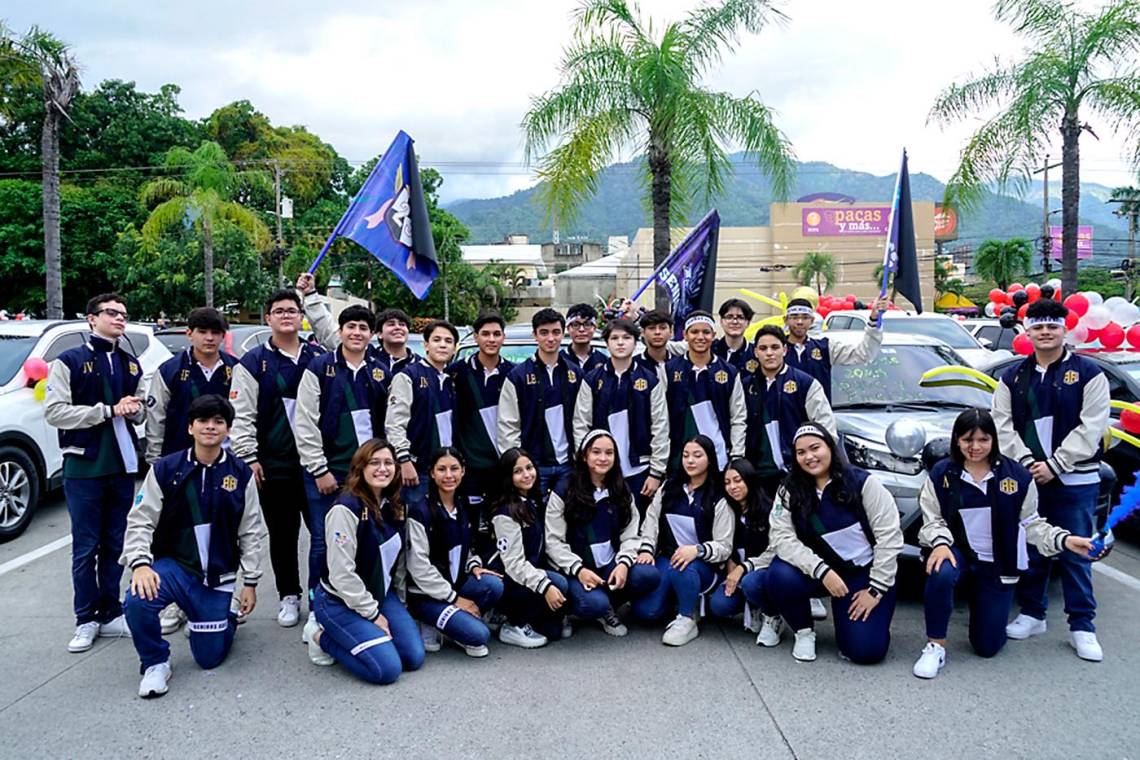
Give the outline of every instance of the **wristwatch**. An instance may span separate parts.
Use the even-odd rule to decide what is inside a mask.
[[[869,586],[867,590],[869,595],[870,595],[874,598],[879,599],[882,597],[882,592],[877,588],[873,586]]]

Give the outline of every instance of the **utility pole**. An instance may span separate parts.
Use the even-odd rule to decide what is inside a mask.
[[[1060,167],[1062,163],[1049,164],[1049,155],[1046,154],[1043,168],[1032,173],[1036,174],[1043,173],[1043,221],[1042,242],[1043,272],[1047,275],[1051,273],[1052,248],[1052,238],[1050,232],[1049,218],[1050,214],[1049,203],[1049,186],[1048,175],[1049,169]]]
[[[275,206],[276,228],[275,255],[278,262],[278,275],[279,285],[284,285],[285,281],[283,268],[284,256],[282,221],[281,181],[282,173],[278,160],[273,159],[274,177]]]

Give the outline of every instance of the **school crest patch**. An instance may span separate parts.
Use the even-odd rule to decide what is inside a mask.
[[[822,361],[822,351],[818,348],[813,348],[811,355],[811,359],[818,361]]]
[[[334,531],[333,540],[334,543],[339,546],[343,546],[347,543],[349,539],[348,535],[344,532],[340,531]]]
[[[139,365],[135,362],[128,362],[128,370],[131,375],[138,375],[141,371]]]
[[[232,475],[228,475],[221,481],[221,488],[228,492],[232,492],[237,489],[238,483],[237,478]]]
[[[384,373],[382,369],[378,368],[373,368],[372,373],[372,377],[375,382],[382,382],[384,378]]]
[[[793,380],[788,380],[783,387],[783,391],[787,394],[794,394],[797,389],[797,383]]]
[[[576,374],[574,370],[567,370],[567,378],[568,382],[572,384],[577,382]]]
[[[675,370],[673,376],[673,382],[678,383],[682,382],[682,372],[678,370]]]
[[[714,379],[718,384],[726,384],[728,381],[728,374],[725,370],[720,370],[715,374]]]
[[[759,367],[759,362],[755,359],[751,359],[746,362],[745,367],[747,371],[751,373],[755,373]]]
[[[639,378],[635,380],[633,386],[635,391],[643,391],[647,390],[648,386],[647,381],[643,378]]]
[[[1007,495],[1012,495],[1018,491],[1018,484],[1016,480],[1012,478],[1006,478],[999,482],[999,488],[1001,492]]]
[[[1074,370],[1069,370],[1064,374],[1063,379],[1063,383],[1067,385],[1071,385],[1077,383],[1079,380],[1079,373]]]
[[[235,400],[238,398],[239,392],[235,389],[230,391],[229,396],[230,400]]]

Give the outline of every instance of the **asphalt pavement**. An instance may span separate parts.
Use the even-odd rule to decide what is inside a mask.
[[[738,622],[702,621],[700,638],[679,650],[660,645],[660,629],[634,626],[626,639],[611,639],[590,623],[577,624],[573,638],[528,652],[492,642],[490,657],[474,661],[451,647],[429,656],[423,668],[384,688],[357,681],[342,669],[311,666],[297,628],[279,628],[271,573],[262,582],[258,608],[240,629],[228,661],[212,672],[196,668],[182,634],[171,636],[174,675],[168,695],[156,701],[137,698],[138,660],[128,639],[101,639],[87,654],[69,654],[65,648],[73,630],[68,546],[51,550],[68,532],[67,511],[58,497],[44,504],[25,536],[0,546],[0,758],[293,757],[541,758],[546,757],[874,758],[953,757],[987,758],[1140,757],[1140,734],[1135,707],[1140,700],[1140,547],[1121,544],[1094,578],[1099,605],[1098,630],[1106,657],[1099,665],[1078,660],[1068,644],[1059,584],[1053,584],[1048,633],[1026,642],[1012,642],[992,661],[973,656],[966,639],[967,609],[960,604],[950,627],[947,667],[934,681],[920,681],[909,672],[925,641],[918,583],[910,582],[893,622],[891,652],[883,664],[861,668],[838,659],[831,622],[817,623],[819,656],[815,663],[795,663],[787,635],[778,649],[760,649]],[[900,571],[913,577],[918,567],[904,563]]]

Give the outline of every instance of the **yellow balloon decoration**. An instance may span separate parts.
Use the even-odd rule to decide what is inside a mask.
[[[33,388],[33,395],[35,399],[40,402],[44,401],[46,397],[47,379],[45,378],[36,382]]]
[[[792,293],[790,297],[791,299],[802,298],[808,300],[812,305],[813,309],[818,307],[819,301],[819,296],[815,290],[808,286],[798,286]]]

